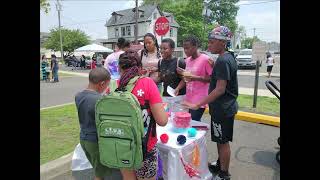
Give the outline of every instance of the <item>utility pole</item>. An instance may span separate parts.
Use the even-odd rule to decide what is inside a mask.
[[[63,61],[64,59],[63,53],[64,55],[63,50],[62,37],[61,28],[60,13],[61,9],[61,5],[59,1],[60,0],[57,0],[56,8],[58,12],[59,29],[60,37],[60,47],[61,57]]]
[[[139,17],[138,12],[138,0],[134,1],[136,2],[135,13],[135,44],[138,44],[138,15]]]
[[[254,32],[253,38],[254,36],[255,38],[255,34],[256,28],[253,28]]]

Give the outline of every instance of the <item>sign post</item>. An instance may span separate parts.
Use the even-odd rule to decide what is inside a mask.
[[[256,108],[257,101],[258,87],[259,77],[259,73],[260,65],[263,59],[265,59],[266,55],[266,53],[265,55],[267,49],[266,47],[266,43],[262,41],[256,41],[258,42],[253,42],[252,59],[256,61],[256,67],[255,78],[254,93],[253,104],[253,108]]]
[[[162,16],[163,17],[159,17],[155,22],[155,28],[154,28],[157,35],[161,36],[161,42],[162,40],[162,36],[164,36],[170,29],[170,25],[168,19],[166,17]]]

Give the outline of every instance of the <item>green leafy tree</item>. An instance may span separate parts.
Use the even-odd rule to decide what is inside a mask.
[[[208,6],[211,11],[212,11],[210,18],[213,21],[221,25],[227,26],[233,33],[236,30],[238,25],[237,26],[236,18],[239,7],[235,4],[239,2],[239,0],[211,0],[208,2]]]
[[[47,0],[40,0],[40,10],[42,10],[46,13],[48,13],[50,9],[50,5]]]
[[[63,39],[63,51],[68,55],[72,54],[74,50],[78,48],[89,44],[90,42],[89,38],[83,31],[76,29],[78,30],[71,30],[63,28],[62,27],[61,32]],[[44,44],[45,48],[47,49],[51,49],[56,51],[60,51],[60,33],[58,28],[55,28],[50,30],[50,36]]]
[[[178,35],[177,39],[178,43],[178,46],[182,46],[183,40],[190,34],[197,36],[200,40],[202,44],[202,49],[207,49],[208,40],[207,37],[209,32],[215,27],[219,24],[228,26],[233,32],[237,28],[237,24],[235,19],[238,9],[234,4],[240,0],[231,0],[231,2],[224,0],[216,2],[212,0],[209,3],[209,8],[213,13],[209,16],[205,20],[203,14],[204,4],[204,0],[144,0],[143,4],[158,4],[161,11],[169,12],[173,14],[175,19],[181,27],[178,30]],[[212,15],[215,13],[222,11],[224,13],[220,13],[219,16]],[[223,7],[217,7],[221,5]],[[219,19],[216,19],[217,16]]]
[[[245,38],[245,39],[241,41],[241,46],[244,48],[252,49],[253,42],[256,41],[260,41],[260,39],[256,36],[252,37]]]

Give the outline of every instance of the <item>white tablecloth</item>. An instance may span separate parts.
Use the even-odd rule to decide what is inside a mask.
[[[202,130],[198,130],[196,137],[189,138],[187,132],[181,133],[176,133],[172,131],[172,123],[169,123],[164,127],[157,126],[157,135],[159,140],[157,144],[159,151],[161,160],[162,158],[163,168],[163,178],[166,180],[179,180],[200,179],[195,177],[194,178],[190,178],[185,171],[182,163],[180,159],[180,153],[182,153],[184,160],[190,163],[192,159],[192,153],[196,144],[198,145],[200,153],[200,165],[199,169],[202,180],[207,180],[212,178],[212,176],[208,169],[208,156],[206,143],[206,139],[205,137],[206,131]],[[177,137],[182,134],[187,137],[187,142],[183,145],[177,145]],[[162,133],[166,133],[170,136],[168,141],[165,145],[160,141],[160,137]],[[191,125],[197,125],[206,126],[209,128],[208,124],[196,121],[191,121]]]

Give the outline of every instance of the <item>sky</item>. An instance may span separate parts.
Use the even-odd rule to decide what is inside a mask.
[[[83,30],[86,34],[90,36],[92,40],[99,38],[107,39],[107,28],[104,26],[106,22],[111,16],[112,12],[135,7],[135,0],[60,0],[62,6],[61,17],[61,25],[69,29],[78,29]],[[238,24],[245,27],[247,37],[252,37],[254,33],[254,28],[256,28],[255,33],[260,39],[269,42],[273,41],[280,42],[280,0],[241,0],[238,4],[240,8],[239,9],[236,20],[238,21]],[[58,13],[56,9],[56,0],[49,0],[51,8],[48,14],[46,14],[42,11],[40,11],[40,32],[49,32],[51,28],[58,27]],[[143,3],[139,0],[139,4]]]

